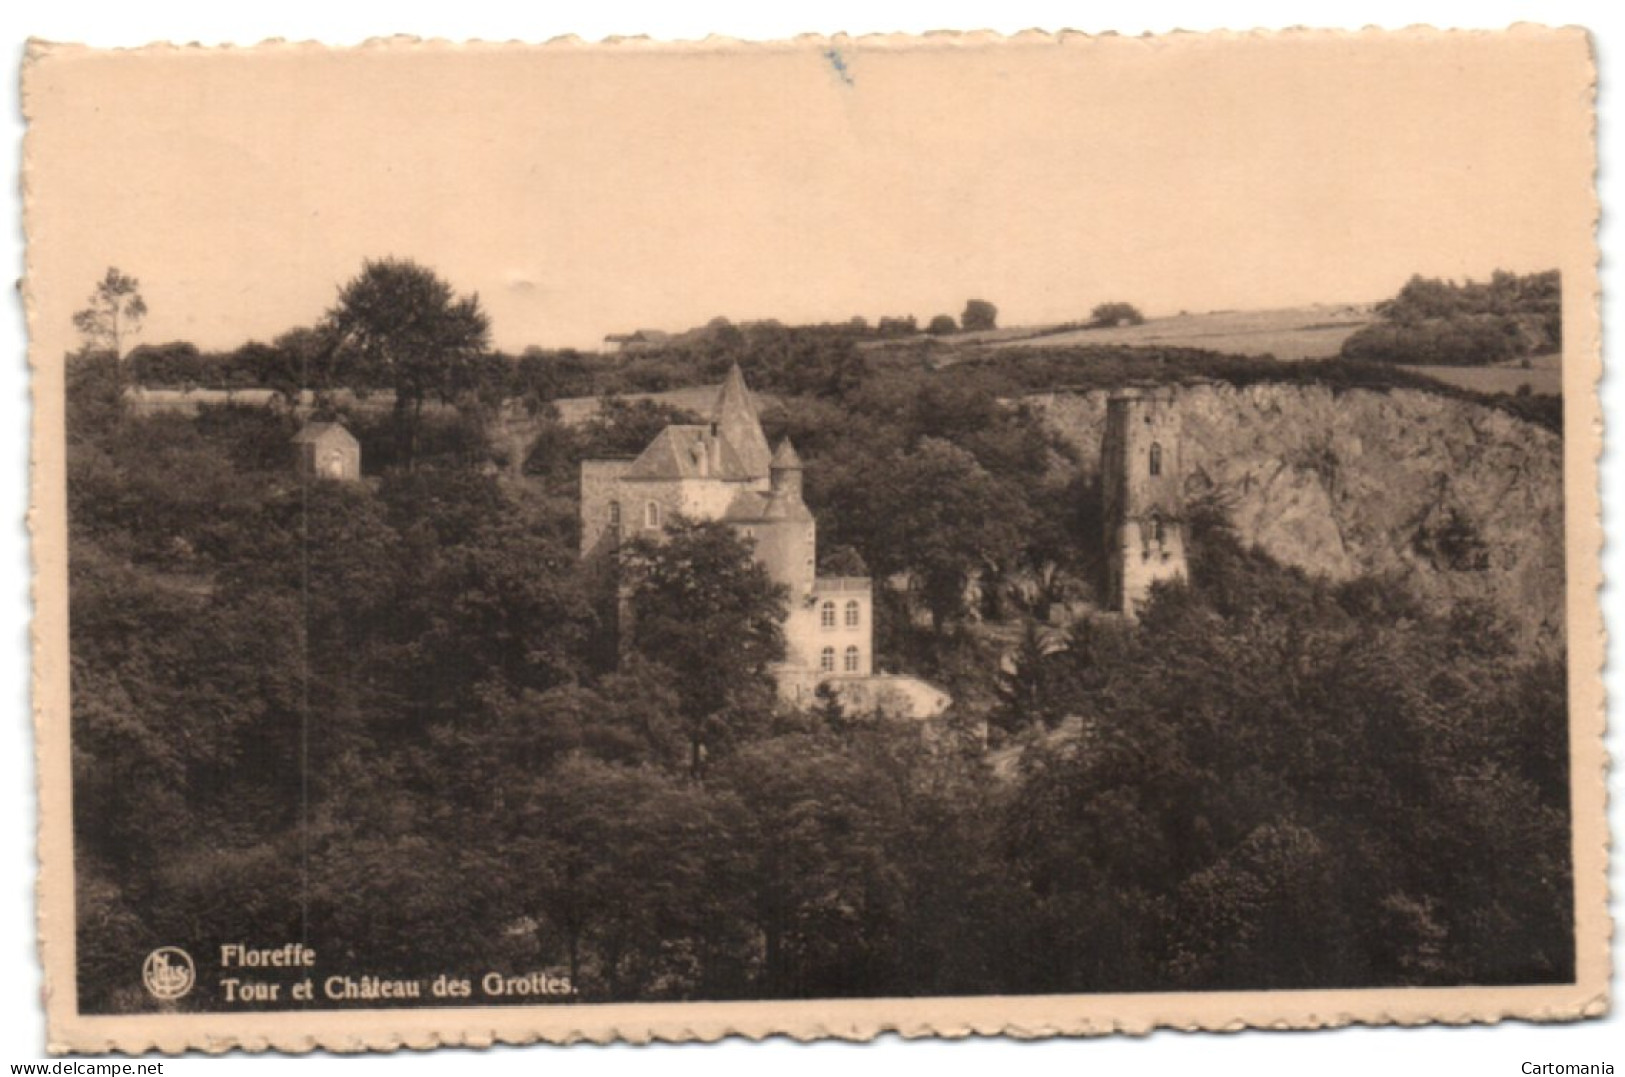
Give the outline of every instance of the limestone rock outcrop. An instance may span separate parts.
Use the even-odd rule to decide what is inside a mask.
[[[1243,541],[1257,546],[1282,563],[1339,581],[1362,575],[1396,577],[1437,608],[1463,599],[1490,602],[1537,647],[1561,647],[1564,633],[1564,517],[1562,441],[1556,433],[1485,406],[1414,390],[1379,391],[1276,384],[1239,388],[1206,384],[1177,389],[1175,402],[1181,415],[1186,490],[1191,498],[1210,497],[1223,505]],[[1108,392],[1039,394],[1023,400],[1079,452],[1084,470],[1098,468]]]

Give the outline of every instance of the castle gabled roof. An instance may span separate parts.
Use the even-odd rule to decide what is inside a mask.
[[[335,437],[352,445],[359,444],[352,434],[340,422],[326,421],[312,421],[306,423],[300,431],[294,435],[291,441],[296,444],[314,443]]]
[[[803,501],[797,497],[790,497],[774,493],[745,489],[736,494],[721,518],[729,523],[765,523],[779,521],[813,522],[813,516]]]
[[[754,398],[745,385],[741,371],[735,363],[718,394],[710,424],[674,424],[663,428],[620,477],[625,480],[709,479],[733,482],[748,482],[767,478],[774,460],[761,427]]]
[[[720,461],[713,458],[714,439],[708,426],[688,424],[672,424],[661,430],[621,477],[633,480],[667,480],[712,477],[722,478],[729,477],[728,472],[739,468],[737,460],[731,458],[725,446],[718,446]]]
[[[764,519],[764,504],[767,499],[767,494],[755,490],[743,489],[738,492],[723,513],[722,519],[729,522],[752,522]]]

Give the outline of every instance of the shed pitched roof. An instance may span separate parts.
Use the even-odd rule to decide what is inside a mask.
[[[336,437],[352,445],[359,444],[352,434],[340,422],[324,421],[310,421],[291,439],[293,443],[302,444],[318,442]]]

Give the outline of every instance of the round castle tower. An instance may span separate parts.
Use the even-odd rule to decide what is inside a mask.
[[[762,497],[758,516],[743,525],[755,542],[756,555],[774,581],[788,586],[792,602],[800,601],[813,590],[816,570],[816,522],[802,499],[803,464],[789,440],[784,439],[773,454],[769,469],[769,489]]]

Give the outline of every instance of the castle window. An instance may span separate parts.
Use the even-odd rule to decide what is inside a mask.
[[[849,600],[845,606],[845,623],[847,627],[856,627],[860,625],[861,615],[861,610],[859,602],[855,600]]]
[[[836,626],[836,607],[834,601],[826,601],[821,605],[820,616],[820,623],[822,628],[831,629]]]
[[[1159,443],[1153,443],[1150,448],[1149,453],[1149,472],[1151,476],[1160,476],[1162,468],[1162,448]]]
[[[613,528],[619,528],[622,521],[621,506],[619,502],[613,500],[609,502],[608,509],[609,526]]]
[[[820,670],[823,672],[833,672],[835,669],[835,649],[832,647],[826,647],[822,649],[820,657]]]
[[[1153,517],[1152,522],[1152,540],[1160,546],[1164,543],[1165,537],[1165,533],[1163,521],[1158,517]]]
[[[658,503],[653,500],[646,502],[644,526],[648,529],[657,529],[660,525],[660,507]]]
[[[855,673],[859,671],[860,652],[856,646],[848,646],[844,653],[844,671],[848,673]]]

